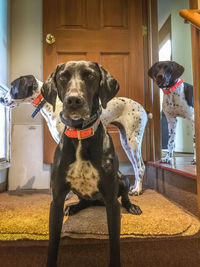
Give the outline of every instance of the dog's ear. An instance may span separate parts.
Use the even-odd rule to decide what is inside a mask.
[[[99,95],[101,102],[103,108],[105,109],[107,105],[108,102],[116,95],[118,91],[120,86],[119,85],[116,79],[106,70],[101,66],[99,66],[101,77],[99,91]]]
[[[59,64],[56,69],[47,79],[43,84],[41,90],[41,92],[45,100],[49,103],[53,105],[53,111],[55,111],[56,105],[56,100],[58,92],[57,89],[56,76],[58,72],[61,68],[62,64]]]
[[[149,70],[148,69],[148,74],[150,77],[150,78],[154,79],[157,73],[156,74],[156,69],[158,62],[156,62],[156,64],[155,62]]]
[[[184,67],[174,61],[172,61],[173,71],[173,79],[177,79],[178,78],[182,75],[184,71]]]

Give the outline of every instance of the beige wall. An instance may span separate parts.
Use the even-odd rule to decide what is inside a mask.
[[[17,78],[22,75],[33,74],[37,79],[42,79],[42,0],[13,0],[11,6],[11,73],[10,77],[11,81]],[[13,124],[41,124],[42,122],[40,113],[33,120],[30,116],[33,110],[33,106],[26,104],[12,110],[12,116]]]
[[[32,179],[31,174],[35,174],[35,182],[40,180],[40,184],[33,183],[33,188],[49,188],[50,174],[50,166],[48,165],[42,164],[43,151],[42,150],[43,145],[42,128],[43,121],[40,113],[32,120],[31,115],[34,109],[31,104],[24,104],[17,107],[12,110],[12,121],[13,125],[12,130],[12,154],[11,167],[9,173],[9,189],[13,189],[19,185],[20,187],[25,188],[25,185]],[[21,76],[30,74],[34,75],[37,79],[42,80],[42,70],[43,66],[42,49],[42,0],[13,0],[11,4],[11,81]],[[38,129],[38,126],[41,131],[41,135],[36,135],[34,140],[30,138],[29,130]],[[15,173],[18,172],[16,168],[20,168],[20,176],[15,178]],[[31,150],[31,146],[37,148],[37,156],[36,158],[34,153],[36,149]],[[21,149],[18,145],[22,138],[24,138]],[[11,178],[13,172],[14,176],[15,184]],[[29,170],[31,171],[29,175]]]

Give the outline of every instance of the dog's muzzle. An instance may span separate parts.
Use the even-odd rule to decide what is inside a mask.
[[[86,119],[90,117],[90,111],[88,106],[84,98],[78,95],[72,95],[65,97],[65,98],[63,102],[63,116],[65,119],[69,118],[74,120],[78,120],[82,118],[82,119]]]
[[[82,119],[77,120],[73,120],[69,118],[64,118],[63,113],[64,112],[60,112],[60,118],[63,124],[64,122],[65,126],[74,128],[83,129],[84,129],[96,121],[100,116],[102,112],[102,107],[100,106],[96,112],[96,113],[92,115],[92,116],[85,120],[81,118]]]
[[[85,101],[84,100],[82,97],[76,96],[68,96],[65,100],[65,104],[68,109],[79,109],[83,106]]]

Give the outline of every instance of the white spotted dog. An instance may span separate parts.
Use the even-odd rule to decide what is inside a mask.
[[[178,78],[183,74],[184,70],[183,66],[173,61],[162,61],[154,64],[148,71],[148,75],[155,81],[157,85],[164,93],[163,98],[162,108],[165,115],[167,119],[168,125],[169,136],[168,145],[168,151],[166,156],[160,160],[164,163],[171,163],[173,155],[174,148],[174,144],[176,132],[177,121],[177,117],[181,117],[190,120],[192,124],[193,130],[193,140],[194,156],[192,164],[196,164],[195,134],[194,127],[194,116],[193,93],[193,86],[187,83],[185,83],[183,79]]]
[[[139,195],[142,191],[142,186],[145,169],[141,153],[141,148],[144,131],[148,118],[151,118],[151,112],[148,117],[143,107],[138,103],[130,99],[123,97],[116,97],[108,102],[106,109],[102,109],[102,113],[101,117],[102,123],[106,126],[112,123],[119,129],[121,144],[129,159],[133,167],[135,175],[135,184],[130,187],[130,194]],[[59,115],[62,108],[62,104],[58,97],[56,99],[56,108],[54,112],[52,105],[42,100],[41,89],[43,83],[30,74],[26,76],[23,76],[15,80],[11,84],[11,89],[5,96],[0,98],[0,103],[7,106],[14,107],[22,103],[31,103],[36,106],[40,105],[40,112],[46,121],[52,136],[57,143],[59,143],[61,137],[64,129],[64,125],[61,121]],[[33,116],[37,113],[35,112]]]

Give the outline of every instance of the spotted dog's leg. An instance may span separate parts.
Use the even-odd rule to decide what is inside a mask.
[[[174,149],[174,143],[176,134],[177,120],[176,118],[168,118],[167,116],[168,126],[169,135],[168,146],[168,150],[167,155],[163,158],[161,160],[162,163],[166,163],[170,164],[171,163]]]
[[[134,185],[130,187],[130,191],[132,195],[137,195],[141,194],[142,190],[144,176],[145,170],[145,166],[141,155],[141,151],[137,150],[132,150],[131,148],[132,158],[134,159],[135,163],[135,183]]]
[[[142,188],[143,179],[145,170],[145,167],[142,159],[141,152],[141,142],[142,138],[138,138],[140,137],[134,135],[133,132],[126,132],[125,127],[124,129],[125,122],[124,125],[120,124],[116,124],[119,130],[121,143],[124,150],[131,163],[134,170],[135,178],[135,183],[134,185],[129,188],[131,188],[130,193],[136,195],[137,195],[141,194]],[[141,128],[140,131],[140,135],[142,131],[142,129]]]
[[[143,179],[145,170],[145,167],[141,156],[141,152],[138,145],[137,140],[134,138],[133,138],[129,141],[129,145],[127,142],[127,139],[125,138],[122,139],[121,133],[120,132],[121,143],[125,152],[126,152],[127,156],[129,159],[131,163],[134,170],[135,178],[135,184],[129,188],[132,195],[137,195],[141,194],[142,188]]]
[[[193,119],[192,121],[193,135],[193,147],[194,155],[193,159],[191,163],[194,165],[196,164],[196,149],[195,134],[195,125]]]

